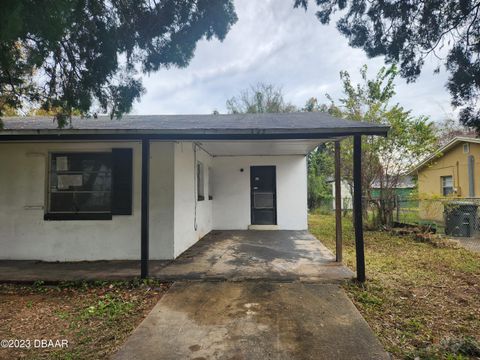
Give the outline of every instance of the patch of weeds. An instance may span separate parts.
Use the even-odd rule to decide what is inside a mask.
[[[473,337],[467,337],[450,339],[442,341],[441,345],[444,349],[450,353],[457,355],[463,355],[471,357],[480,357],[480,343],[476,341]]]
[[[34,281],[33,286],[35,288],[42,287],[45,283],[45,282],[41,280],[36,280],[38,281]]]
[[[405,327],[406,325],[406,330],[413,333],[417,333],[421,330],[422,330],[424,326],[421,321],[420,321],[416,319],[410,319],[406,322]]]
[[[382,298],[374,294],[376,293],[380,293],[384,290],[377,285],[372,283],[360,284],[353,282],[346,284],[349,291],[353,294],[356,301],[364,305],[371,306],[379,306],[383,304]]]
[[[52,289],[50,288],[52,287],[47,286],[44,281],[38,280],[34,282],[30,288],[32,290],[35,292],[40,293],[45,293]],[[28,287],[25,287],[25,290],[28,290]]]
[[[61,319],[64,320],[68,319],[70,316],[70,315],[67,311],[63,311],[59,310],[60,311],[56,311],[56,316]]]
[[[102,280],[97,280],[93,282],[93,285],[97,287],[103,287],[108,285],[108,281]]]
[[[465,251],[465,256],[463,256],[460,262],[460,259],[454,263],[454,267],[455,269],[463,272],[472,273],[479,271],[480,267],[480,263],[477,259],[467,255],[471,255],[465,250],[462,251]]]
[[[26,307],[30,309],[33,307],[33,302],[32,301],[28,301],[26,304]]]
[[[59,283],[58,286],[61,289],[76,289],[80,288],[81,281],[63,281]]]
[[[355,297],[357,301],[365,305],[376,306],[380,306],[383,302],[383,300],[375,295],[370,293],[367,291],[364,291],[357,293]]]
[[[460,354],[446,354],[445,360],[468,360],[469,358],[464,356]]]
[[[480,345],[473,337],[464,337],[460,338],[446,339],[441,341],[439,345],[434,345],[413,351],[406,354],[406,359],[411,360],[419,359],[424,360],[435,360],[439,359],[452,360],[465,360],[473,358],[478,358],[480,355]]]
[[[94,305],[88,307],[81,313],[81,318],[85,320],[93,317],[100,318],[107,318],[113,320],[119,317],[127,314],[131,311],[134,306],[133,302],[125,301],[121,297],[110,295],[112,294],[106,294]]]

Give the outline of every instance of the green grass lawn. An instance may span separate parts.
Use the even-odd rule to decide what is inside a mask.
[[[480,255],[464,249],[449,247],[437,247],[431,244],[416,242],[413,238],[396,236],[384,231],[366,231],[365,236],[365,248],[367,281],[363,286],[353,282],[345,284],[345,289],[387,350],[397,358],[414,359],[480,359],[480,349],[478,345],[480,338]],[[309,227],[311,232],[334,252],[335,246],[335,221],[333,215],[309,215]],[[343,221],[344,244],[344,262],[351,269],[355,270],[355,254],[352,222],[347,216]]]

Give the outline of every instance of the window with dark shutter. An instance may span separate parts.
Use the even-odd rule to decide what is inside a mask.
[[[112,188],[113,192],[112,201],[112,215],[132,215],[132,198],[133,156],[132,148],[112,149],[112,162],[113,184]]]

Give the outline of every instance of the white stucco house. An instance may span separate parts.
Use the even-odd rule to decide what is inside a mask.
[[[307,176],[306,155],[320,143],[347,136],[384,135],[387,128],[378,125],[337,119],[323,113],[293,113],[289,114],[128,116],[120,120],[74,118],[70,128],[58,129],[50,117],[4,118],[4,130],[0,130],[0,259],[18,260],[69,261],[129,259],[174,259],[213,229],[241,229],[258,228],[298,230],[307,229]]]

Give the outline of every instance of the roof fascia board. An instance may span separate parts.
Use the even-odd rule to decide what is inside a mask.
[[[458,143],[463,142],[480,143],[480,139],[476,138],[460,137],[455,137],[450,141],[442,147],[440,148],[431,155],[422,161],[413,168],[407,175],[413,175],[427,165],[433,160],[444,155],[447,152],[458,144]]]
[[[69,132],[45,133],[41,132],[33,133],[28,133],[20,132],[10,133],[3,131],[0,134],[0,141],[17,141],[40,140],[136,140],[140,139],[177,140],[250,140],[303,139],[327,139],[345,136],[359,135],[359,133],[343,132],[328,132],[314,133],[316,132],[300,133],[295,132],[287,133],[258,133],[254,134],[242,133],[150,133],[138,133],[134,132],[122,133],[102,133],[98,132],[92,133],[75,133]],[[366,131],[360,133],[361,135],[383,135],[376,132]]]

